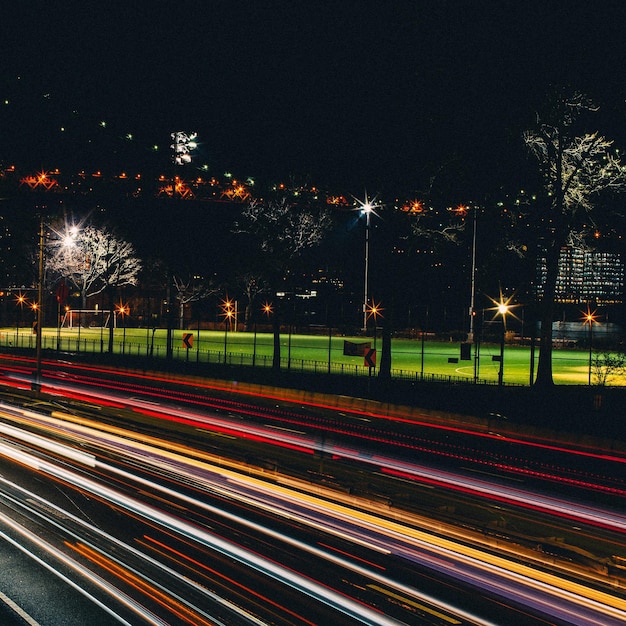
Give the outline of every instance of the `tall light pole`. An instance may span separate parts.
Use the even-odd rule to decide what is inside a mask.
[[[369,293],[369,279],[370,245],[370,234],[371,214],[375,213],[375,209],[381,207],[375,203],[376,198],[370,200],[366,191],[364,201],[356,199],[359,206],[357,207],[366,218],[365,241],[365,259],[364,282],[363,319],[362,331],[366,332],[367,328]]]
[[[257,324],[255,319],[254,326],[254,332],[253,355],[253,366],[257,365],[256,364],[256,359],[257,337]],[[261,310],[265,315],[268,320],[270,316],[273,311],[272,304],[266,301]]]
[[[469,330],[467,340],[470,344],[474,342],[474,325],[475,289],[476,261],[476,245],[477,223],[477,208],[473,206],[473,224],[472,247],[471,285],[471,289],[469,313],[470,320],[469,321]]]
[[[43,294],[44,272],[44,240],[45,236],[44,227],[44,219],[42,215],[40,218],[39,241],[38,278],[38,296],[36,322],[36,366],[35,379],[32,387],[34,391],[40,391],[41,387],[42,355],[42,335],[43,313]]]
[[[170,146],[172,150],[172,160],[175,171],[177,166],[181,166],[191,163],[192,159],[192,153],[197,147],[196,139],[197,133],[189,133],[182,131],[177,131],[170,134],[172,142]],[[166,359],[169,363],[173,358],[172,330],[173,320],[172,318],[173,312],[171,300],[172,296],[172,279],[170,271],[168,267],[167,277],[166,294]],[[172,198],[176,200],[177,194],[177,176],[174,171],[172,178]]]

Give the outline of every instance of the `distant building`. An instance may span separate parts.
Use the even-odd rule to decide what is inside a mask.
[[[603,252],[569,246],[561,248],[559,263],[559,270],[556,287],[556,301],[565,304],[582,304],[592,302],[598,305],[623,304],[624,298],[624,265],[620,254],[612,252]],[[542,297],[546,274],[546,258],[540,257],[538,261],[538,296]]]

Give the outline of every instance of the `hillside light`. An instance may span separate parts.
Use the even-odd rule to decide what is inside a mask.
[[[196,139],[197,137],[197,133],[187,133],[182,131],[179,131],[171,133],[172,144],[170,146],[173,152],[173,162],[177,165],[182,165],[190,163],[192,160],[192,153],[197,147]]]

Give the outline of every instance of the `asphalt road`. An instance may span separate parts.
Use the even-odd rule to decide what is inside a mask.
[[[55,389],[73,400],[66,410],[59,395],[54,404],[34,402],[24,411],[2,410],[0,450],[0,529],[32,550],[94,597],[84,608],[93,612],[98,601],[130,623],[196,623],[348,623],[467,624],[620,623],[626,616],[623,594],[607,588],[606,577],[588,567],[569,567],[565,559],[508,545],[503,532],[481,537],[457,520],[458,527],[391,508],[384,500],[336,490],[340,478],[329,473],[339,458],[366,466],[371,475],[388,471],[385,481],[408,485],[422,480],[422,489],[470,491],[493,510],[493,497],[506,506],[544,507],[546,516],[557,515],[558,505],[585,532],[592,534],[596,515],[604,520],[603,532],[618,546],[626,527],[626,519],[615,511],[546,495],[541,502],[520,484],[513,489],[509,480],[488,482],[471,472],[444,471],[385,456],[386,448],[360,447],[369,437],[348,438],[347,432],[320,439],[313,431],[286,421],[283,410],[272,416],[261,406],[262,419],[249,419],[253,404],[215,408],[178,398],[142,398],[138,384],[131,391],[94,384],[86,391],[67,379]],[[288,459],[313,459],[315,481],[281,473],[278,468]],[[31,601],[51,624],[56,610],[72,610],[81,603],[54,593],[60,599],[47,610],[43,601]],[[7,584],[8,598],[27,608],[29,599]],[[244,450],[243,458],[227,461],[223,451]],[[366,431],[384,432],[361,416]],[[248,461],[266,456],[259,470]],[[141,434],[130,423],[149,425]],[[41,582],[49,577],[37,566]]]
[[[194,455],[171,444],[137,436],[131,431],[111,430],[72,416],[41,416],[31,409],[23,417],[14,414],[2,431],[8,442],[0,446],[0,454],[37,471],[25,481],[25,472],[4,463],[3,501],[24,526],[49,545],[65,546],[77,563],[96,571],[115,588],[114,596],[138,597],[141,620],[154,613],[171,624],[172,615],[199,624],[217,617],[224,623],[242,623],[241,610],[251,622],[258,618],[263,623],[415,623],[417,613],[421,623],[490,623],[498,615],[497,623],[540,623],[538,615],[547,611],[552,624],[576,614],[578,620],[597,620],[598,615],[562,599],[572,584],[556,575],[536,573],[509,555],[466,545],[467,538],[412,527],[403,520],[391,520],[365,501],[341,501],[332,492],[308,494],[284,477],[267,480],[263,472],[251,476],[250,467],[224,466],[224,461]],[[607,603],[605,624],[622,603],[580,582],[575,589],[588,602]],[[502,588],[510,600],[510,609],[501,605]],[[470,587],[479,587],[481,594],[469,594]],[[46,432],[36,436],[24,430]]]

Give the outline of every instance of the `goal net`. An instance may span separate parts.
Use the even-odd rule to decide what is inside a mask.
[[[61,323],[61,328],[108,328],[111,321],[111,312],[107,310],[89,309],[70,309],[64,313]],[[113,314],[113,327],[117,327],[116,320],[116,316]]]

